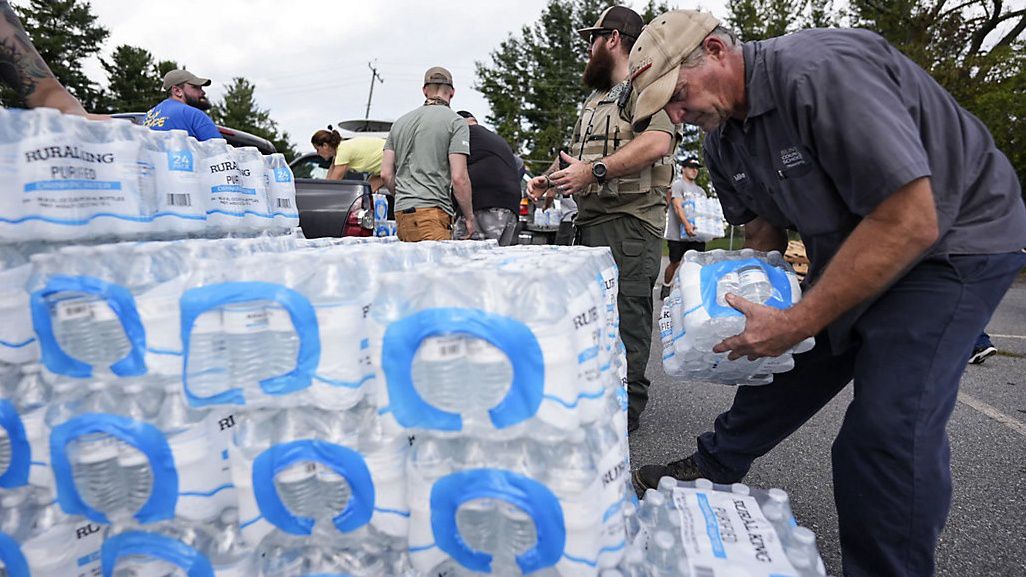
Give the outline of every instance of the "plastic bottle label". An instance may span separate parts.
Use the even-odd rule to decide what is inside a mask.
[[[139,142],[118,141],[106,143],[64,142],[57,134],[25,138],[19,148],[18,190],[22,192],[21,206],[22,215],[65,225],[85,225],[95,216],[101,215],[132,220],[145,220],[139,211],[140,182],[137,164],[139,159]]]
[[[222,318],[224,331],[229,334],[252,334],[267,330],[269,326],[269,315],[267,309],[260,307],[242,309],[224,309],[222,312]]]
[[[455,335],[453,336],[433,337],[425,339],[422,343],[419,350],[422,360],[432,362],[438,362],[451,361],[465,356],[467,351],[465,338],[463,336]]]
[[[685,555],[693,570],[693,574],[714,577],[725,577],[732,574],[731,569],[740,566],[758,570],[759,574],[787,576],[798,574],[786,557],[779,537],[753,497],[718,491],[707,491],[678,486],[674,488],[673,498],[676,508],[670,512],[679,516],[682,522],[680,531]]]
[[[94,314],[92,303],[79,301],[60,301],[56,307],[56,317],[58,321],[62,322],[79,319],[92,319]]]

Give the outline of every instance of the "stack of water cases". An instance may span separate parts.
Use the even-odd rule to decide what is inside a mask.
[[[0,169],[4,194],[0,198],[0,242],[8,243],[170,238],[256,234],[267,231],[286,231],[299,225],[293,176],[282,154],[263,155],[253,147],[233,148],[220,138],[199,143],[183,131],[153,131],[126,121],[94,121],[48,109],[0,111]]]
[[[628,462],[620,348],[615,333],[616,268],[607,249],[524,250],[516,248],[479,253],[472,258],[384,274],[371,309],[371,350],[375,365],[381,368],[378,406],[387,430],[399,430],[412,437],[406,482],[409,511],[408,551],[413,568],[426,575],[527,574],[590,576],[619,562],[626,544],[624,506],[628,501]]]
[[[628,531],[631,541],[616,577],[820,577],[826,574],[816,546],[816,537],[811,530],[798,526],[792,514],[788,494],[781,489],[757,490],[743,484],[719,485],[702,478],[692,482],[679,482],[670,477],[663,477],[657,489],[648,489],[639,507],[629,506]]]
[[[724,236],[724,218],[721,205],[717,199],[705,197],[692,197],[683,202],[685,215],[695,231],[696,236],[688,236],[682,223],[680,234],[682,239],[693,240],[699,242],[706,242]]]
[[[793,355],[811,350],[815,341],[809,337],[781,356],[750,361],[745,357],[732,361],[727,358],[728,353],[715,353],[712,348],[723,340],[743,332],[745,325],[745,316],[725,301],[726,294],[734,294],[756,303],[780,309],[790,308],[801,299],[801,290],[795,273],[778,252],[763,253],[745,249],[740,251],[687,252],[677,272],[671,294],[664,302],[659,324],[663,353],[663,365],[667,374],[684,377],[691,380],[743,385],[760,385],[772,382],[773,374],[789,371],[794,367]]]

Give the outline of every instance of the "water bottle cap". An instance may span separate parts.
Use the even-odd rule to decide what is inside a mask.
[[[658,490],[662,492],[668,492],[673,490],[677,485],[677,481],[672,477],[668,476],[664,476],[659,479],[658,485]]]
[[[662,507],[665,503],[665,496],[657,490],[651,488],[646,490],[643,499],[648,504],[658,507]]]
[[[789,498],[787,493],[783,490],[778,488],[773,488],[768,491],[768,497],[772,500],[779,503],[784,503],[788,502]]]
[[[713,490],[714,486],[713,482],[707,479],[703,478],[699,478],[694,481],[695,488],[703,490]]]
[[[808,528],[799,526],[792,529],[792,538],[797,542],[806,545],[811,545],[815,543],[815,533]]]
[[[746,485],[742,483],[735,483],[731,485],[731,489],[733,493],[743,495],[750,495],[750,488]]]

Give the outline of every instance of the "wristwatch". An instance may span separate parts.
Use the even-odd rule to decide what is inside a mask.
[[[596,180],[600,184],[604,184],[607,174],[607,168],[605,164],[601,160],[593,161],[592,168],[592,174]]]

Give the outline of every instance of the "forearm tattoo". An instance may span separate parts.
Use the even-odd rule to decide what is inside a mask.
[[[13,9],[7,0],[0,0],[0,13],[4,17],[0,22],[0,81],[14,89],[23,100],[34,93],[40,80],[54,77],[32,44]]]

